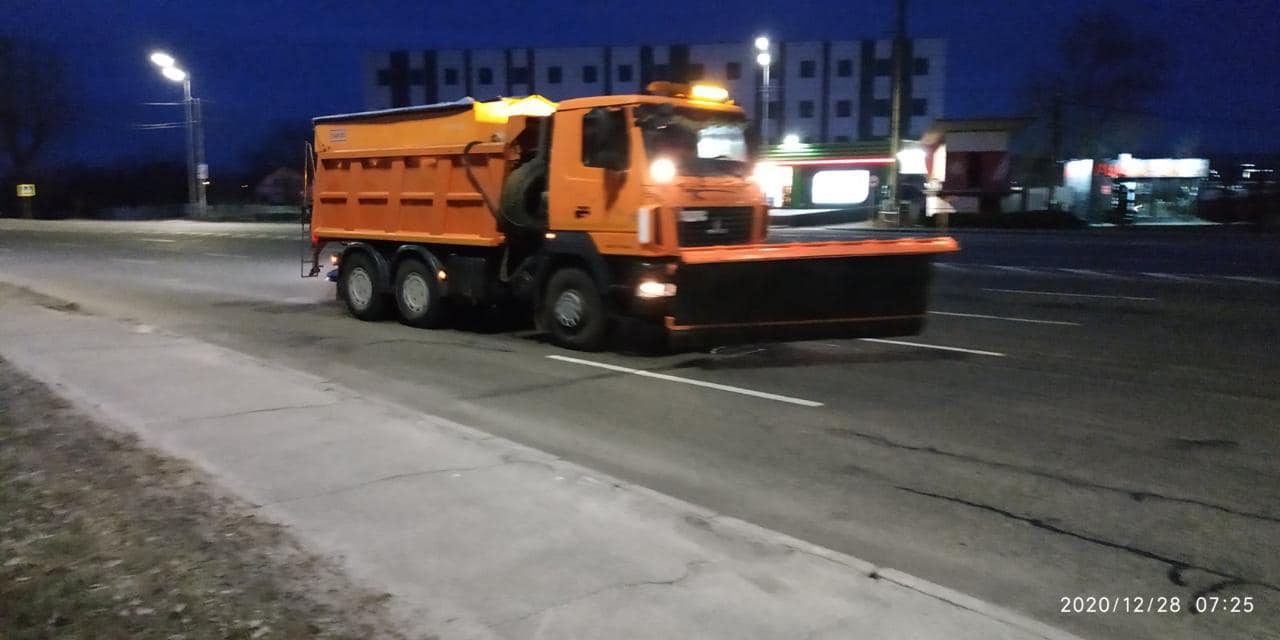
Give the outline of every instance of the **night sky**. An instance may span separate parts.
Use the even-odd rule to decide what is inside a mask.
[[[851,39],[889,36],[892,25],[892,0],[809,2],[792,0],[733,3],[722,0],[654,0],[650,2],[499,2],[438,0],[201,2],[142,0],[91,2],[18,0],[0,10],[0,33],[39,40],[64,52],[79,105],[75,133],[59,143],[52,159],[101,163],[183,156],[181,130],[138,132],[131,125],[180,120],[179,108],[142,105],[181,98],[180,86],[164,81],[145,58],[157,47],[173,53],[192,74],[195,94],[206,101],[208,156],[214,174],[239,161],[257,136],[276,122],[362,109],[361,68],[363,52],[396,48],[560,46],[644,43],[742,41],[745,48],[758,32],[783,40]],[[1105,6],[1125,13],[1144,29],[1164,34],[1172,48],[1170,90],[1152,109],[1162,115],[1166,130],[1152,146],[1192,148],[1197,153],[1273,151],[1280,149],[1280,0],[1056,0],[912,0],[908,19],[911,36],[948,38],[947,118],[1018,113],[1017,90],[1038,59],[1055,55],[1060,32],[1078,12]]]

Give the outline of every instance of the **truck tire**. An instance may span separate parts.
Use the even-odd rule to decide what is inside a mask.
[[[596,351],[602,347],[607,336],[608,320],[603,299],[596,285],[587,273],[578,268],[565,268],[556,272],[549,280],[543,305],[543,325],[549,332],[554,343],[565,348],[584,351]]]
[[[377,290],[377,270],[371,258],[360,252],[354,252],[342,261],[338,282],[338,294],[354,317],[366,321],[375,321],[384,319],[387,315],[388,307],[386,296]]]
[[[504,227],[512,226],[519,230],[540,230],[546,226],[546,203],[544,197],[547,187],[548,166],[546,161],[536,158],[516,168],[508,177],[501,193],[499,207],[503,218],[500,222]]]
[[[399,316],[403,323],[412,326],[426,328],[436,328],[442,325],[446,315],[444,302],[441,292],[441,287],[434,271],[417,259],[406,259],[397,267],[394,285],[394,297]]]

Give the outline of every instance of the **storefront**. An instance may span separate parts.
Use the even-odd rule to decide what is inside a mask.
[[[882,197],[881,186],[887,185],[892,162],[887,143],[821,144],[800,144],[793,141],[765,150],[757,166],[755,176],[772,207],[792,209],[843,209],[865,211],[869,216],[876,210]]]
[[[1085,159],[1068,161],[1064,169],[1064,197],[1071,211],[1086,222],[1111,222],[1124,213],[1125,220],[1133,222],[1182,222],[1196,220],[1196,203],[1200,186],[1209,174],[1209,160],[1194,158],[1169,159],[1138,159],[1126,153],[1113,160],[1096,161]]]

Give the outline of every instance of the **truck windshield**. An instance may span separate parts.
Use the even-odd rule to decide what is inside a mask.
[[[678,108],[671,105],[642,105],[637,109],[636,122],[642,130],[647,154],[650,159],[662,157],[671,158],[681,175],[700,176],[747,175],[748,170],[748,152],[745,136],[746,121],[740,114],[730,114],[692,108]]]

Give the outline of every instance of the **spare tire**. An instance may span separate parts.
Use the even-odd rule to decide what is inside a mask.
[[[501,194],[499,207],[503,219],[499,222],[505,232],[520,231],[542,230],[546,227],[547,213],[545,194],[547,187],[548,163],[542,159],[535,159],[521,165],[511,172],[506,181]]]

